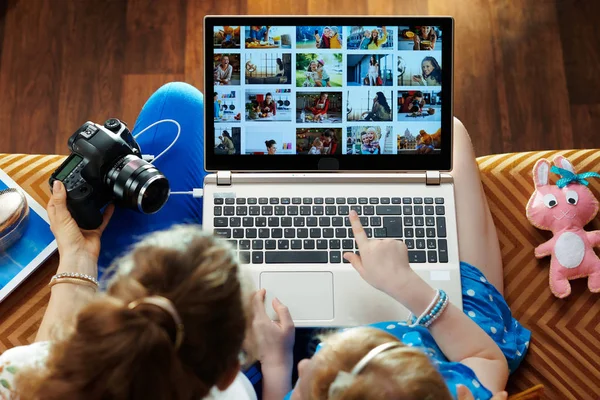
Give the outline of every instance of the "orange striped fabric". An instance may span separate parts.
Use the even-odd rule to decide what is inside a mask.
[[[525,217],[525,206],[534,188],[531,171],[536,160],[542,157],[552,158],[559,153],[570,159],[579,171],[599,171],[600,150],[570,150],[566,151],[545,151],[484,156],[478,159],[483,184],[497,228],[504,264],[505,296],[516,318],[532,331],[532,340],[528,354],[523,364],[510,379],[508,387],[509,393],[525,391],[539,384],[545,385],[544,399],[556,399],[598,400],[600,394],[600,295],[588,292],[585,280],[572,281],[573,293],[566,299],[557,299],[550,292],[548,280],[549,259],[536,260],[532,249],[549,238],[550,232],[536,230]],[[49,292],[45,285],[57,267],[57,257],[53,258],[0,305],[0,350],[32,342],[48,300]],[[50,174],[63,160],[63,156],[0,155],[0,166],[31,195],[44,205],[50,196],[47,181]],[[600,181],[591,179],[590,188],[600,200]],[[527,391],[528,399],[540,398],[540,387],[533,391]],[[587,229],[600,229],[600,218],[598,216]]]

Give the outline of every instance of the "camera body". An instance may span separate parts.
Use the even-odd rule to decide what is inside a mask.
[[[102,125],[87,121],[67,140],[71,154],[51,176],[49,182],[51,189],[55,180],[63,181],[67,194],[67,208],[81,229],[95,229],[101,225],[103,219],[101,209],[112,200],[118,206],[136,209],[141,212],[149,214],[157,212],[166,202],[169,196],[169,182],[163,174],[151,164],[141,158],[141,150],[125,123],[112,117]]]

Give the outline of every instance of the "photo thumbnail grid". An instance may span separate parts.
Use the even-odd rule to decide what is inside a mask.
[[[213,53],[215,154],[231,155],[354,154],[435,154],[441,152],[442,60],[441,44],[443,39],[441,28],[428,26],[217,26],[214,30]]]

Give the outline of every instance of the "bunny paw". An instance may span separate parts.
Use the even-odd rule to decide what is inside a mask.
[[[553,282],[551,282],[551,288],[552,292],[556,297],[560,298],[564,298],[570,295],[571,291],[571,286],[568,280],[566,279],[562,279],[560,280],[556,280]]]
[[[597,272],[588,276],[588,287],[591,292],[596,293],[600,292],[600,272]]]

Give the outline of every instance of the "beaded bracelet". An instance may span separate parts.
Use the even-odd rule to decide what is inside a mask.
[[[432,301],[422,314],[415,320],[415,318],[411,312],[409,315],[408,320],[413,322],[408,325],[408,327],[414,327],[418,325],[421,325],[425,327],[429,327],[443,312],[447,307],[449,303],[449,299],[445,291],[438,289]]]
[[[97,289],[99,286],[98,280],[90,275],[80,273],[68,272],[57,274],[50,279],[48,286],[51,287],[59,283],[70,283],[79,284]]]

